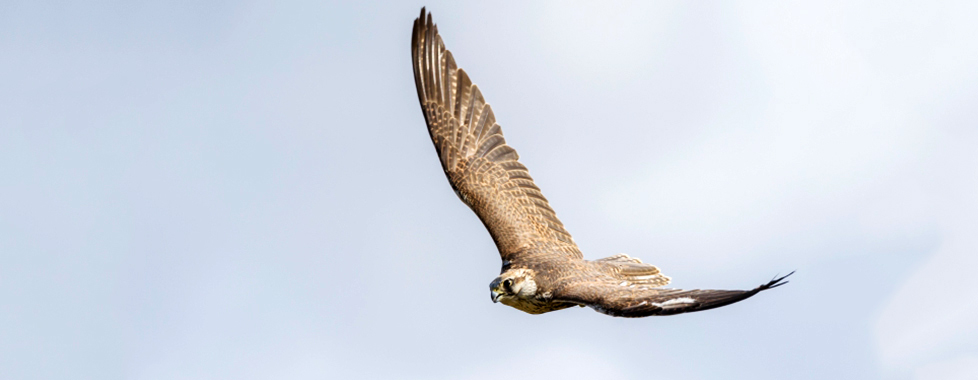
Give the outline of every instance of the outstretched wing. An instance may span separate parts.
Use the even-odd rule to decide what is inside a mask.
[[[705,310],[728,305],[748,298],[762,291],[786,284],[785,278],[795,273],[793,272],[750,290],[688,290],[655,288],[651,286],[630,284],[625,282],[615,283],[601,276],[569,283],[554,296],[554,301],[566,301],[588,306],[604,314],[622,317],[642,317],[654,315],[668,315]]]
[[[449,182],[459,197],[477,214],[489,231],[503,259],[509,261],[537,253],[547,252],[580,259],[581,253],[528,173],[527,168],[518,162],[518,154],[505,141],[491,109],[478,89],[463,70],[457,67],[451,53],[445,47],[429,14],[422,8],[420,17],[415,20],[412,39],[412,53],[415,78],[419,99],[429,132]]]

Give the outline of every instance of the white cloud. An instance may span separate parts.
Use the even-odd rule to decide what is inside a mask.
[[[955,141],[947,140],[940,145],[940,151],[934,153],[945,166],[931,175],[931,186],[939,192],[935,198],[938,221],[943,240],[936,252],[908,278],[906,282],[896,291],[881,312],[875,327],[879,356],[884,369],[892,373],[903,373],[955,355],[963,350],[978,350],[978,296],[978,278],[973,274],[978,265],[978,236],[974,235],[978,228],[978,176],[973,169],[978,166],[978,157],[972,152],[976,137],[966,135]]]
[[[978,240],[970,235],[949,237],[935,254],[904,283],[884,308],[876,326],[877,341],[880,358],[884,368],[890,371],[906,371],[953,353],[971,342],[978,341],[978,297],[973,296],[978,289],[978,277],[974,276],[974,268],[978,268],[978,257],[975,253]]]
[[[914,380],[970,380],[978,378],[978,353],[969,354],[923,366],[915,371]]]
[[[572,1],[554,1],[546,4],[536,29],[541,42],[542,54],[558,60],[562,68],[574,70],[580,79],[601,82],[624,79],[633,76],[635,71],[647,66],[649,61],[668,38],[667,32],[672,22],[679,2],[630,2],[622,1],[600,2]]]
[[[749,52],[760,69],[757,82],[739,96],[766,100],[762,104],[715,117],[704,131],[686,132],[702,135],[664,161],[660,160],[605,193],[603,201],[610,220],[624,220],[644,232],[657,231],[702,245],[696,255],[714,263],[717,257],[734,258],[733,251],[763,253],[762,247],[776,237],[799,240],[813,233],[833,234],[822,240],[839,238],[832,227],[869,203],[907,217],[882,221],[863,211],[860,227],[880,236],[892,236],[876,221],[900,230],[917,229],[929,223],[925,201],[905,188],[906,164],[917,159],[930,128],[907,120],[907,109],[888,100],[884,83],[859,45],[844,33],[847,19],[830,6],[806,9],[746,7],[739,14],[742,36],[734,50]],[[717,240],[696,239],[705,230]]]

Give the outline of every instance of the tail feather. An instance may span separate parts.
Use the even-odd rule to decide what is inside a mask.
[[[621,286],[638,285],[648,287],[658,287],[667,285],[671,280],[671,278],[662,274],[660,270],[654,265],[643,263],[640,259],[631,257],[625,254],[616,255],[596,260],[594,262],[604,266],[616,278],[621,281]]]

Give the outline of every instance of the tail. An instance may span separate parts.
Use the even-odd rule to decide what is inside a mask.
[[[619,254],[610,257],[594,260],[595,263],[600,263],[604,264],[614,277],[618,278],[623,286],[634,285],[649,287],[659,287],[667,285],[671,280],[671,278],[662,274],[660,270],[654,265],[643,263],[640,259],[631,257],[626,254]]]

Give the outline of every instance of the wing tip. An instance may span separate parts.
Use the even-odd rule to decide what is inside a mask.
[[[778,277],[777,274],[772,280],[765,284],[760,286],[757,291],[772,289],[786,284],[790,282],[784,279],[792,275],[797,271],[794,270],[789,273],[783,276]]]
[[[420,11],[420,15],[415,19],[415,23],[414,28],[416,30],[420,29],[424,29],[427,25],[431,23],[431,13],[427,12],[425,7],[423,6]]]

